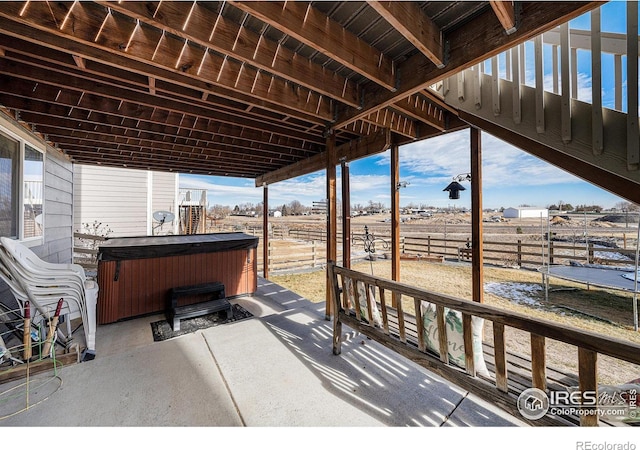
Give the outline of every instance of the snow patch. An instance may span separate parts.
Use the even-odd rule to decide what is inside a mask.
[[[484,287],[485,292],[508,299],[516,303],[532,306],[541,306],[539,302],[533,298],[543,292],[543,287],[539,285],[533,284],[510,282],[504,283],[490,282],[492,283],[486,283]]]

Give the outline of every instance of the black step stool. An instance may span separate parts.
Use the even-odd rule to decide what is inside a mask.
[[[221,311],[225,311],[227,320],[233,316],[232,307],[226,298],[224,284],[217,282],[189,286],[175,287],[170,290],[167,308],[165,312],[168,322],[172,325],[172,329],[176,331],[180,330],[180,320],[196,317]],[[210,300],[198,303],[182,306],[177,306],[179,297],[199,295],[204,295],[211,294]]]

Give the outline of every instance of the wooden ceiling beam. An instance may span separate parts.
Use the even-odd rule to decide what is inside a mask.
[[[85,69],[85,62],[84,58],[81,57],[76,55],[72,55],[73,58],[77,66],[81,69]]]
[[[286,157],[305,157],[318,152],[308,148],[303,148],[292,145],[283,145],[296,143],[281,140],[269,134],[258,136],[248,133],[241,127],[219,124],[211,124],[204,120],[197,125],[204,130],[182,128],[172,125],[153,124],[148,121],[113,117],[97,112],[83,110],[79,108],[70,108],[54,105],[43,105],[36,102],[20,102],[14,97],[2,96],[0,100],[7,106],[19,111],[24,120],[33,124],[40,130],[46,129],[49,134],[55,134],[55,129],[68,130],[98,135],[107,136],[117,142],[125,142],[130,138],[159,142],[180,140],[182,145],[196,147],[213,146],[233,152],[241,148],[248,148],[260,155],[271,158]],[[57,111],[53,108],[59,108],[63,111]]]
[[[71,151],[80,153],[97,151],[107,154],[127,153],[133,156],[140,158],[146,157],[156,159],[165,159],[169,162],[184,161],[191,161],[208,166],[212,164],[233,166],[244,169],[251,168],[259,164],[261,168],[267,169],[274,169],[282,166],[277,160],[264,160],[247,157],[225,155],[213,149],[198,149],[198,151],[184,152],[153,148],[143,148],[127,145],[118,145],[99,143],[99,145],[90,141],[75,141],[72,139],[65,139],[64,136],[57,136],[62,140],[59,145],[67,155]]]
[[[336,155],[338,160],[344,158],[348,162],[385,151],[391,144],[391,133],[389,129],[379,129],[376,132],[358,139],[354,140],[341,145],[336,148]],[[305,159],[257,177],[256,176],[255,182],[256,188],[266,183],[267,185],[299,176],[326,169],[326,149],[325,151]]]
[[[378,84],[391,92],[396,90],[396,78],[392,61],[382,53],[313,7],[310,2],[243,1],[227,0],[228,3],[318,51]]]
[[[448,112],[430,100],[419,94],[416,94],[393,104],[392,108],[396,109],[400,112],[416,120],[420,121],[441,131],[446,130],[446,116]]]
[[[490,3],[493,10],[496,16],[502,25],[504,29],[507,34],[513,34],[516,30],[516,20],[514,2],[512,1],[499,1],[491,0]]]
[[[389,107],[396,102],[427,88],[433,84],[500,53],[516,45],[524,42],[543,32],[554,28],[558,25],[600,6],[602,2],[556,2],[552,8],[545,2],[521,2],[521,15],[523,19],[516,32],[507,35],[491,9],[456,29],[445,35],[445,39],[449,44],[449,57],[446,67],[439,69],[430,63],[426,65],[423,54],[414,55],[397,67],[403,75],[395,93],[382,89],[372,90],[368,93],[361,109],[345,109],[340,111],[333,125],[334,129],[339,129],[370,114],[379,109]]]
[[[439,27],[424,13],[416,2],[400,1],[387,1],[367,0],[368,4],[423,54],[439,68],[443,68],[445,64],[445,56],[443,34]]]
[[[266,131],[260,132],[234,124],[215,122],[199,116],[188,116],[190,124],[181,123],[181,114],[165,110],[142,108],[135,104],[126,101],[113,106],[103,99],[95,98],[90,94],[78,95],[62,91],[42,93],[43,87],[39,84],[38,89],[41,94],[41,100],[27,99],[23,89],[17,89],[16,86],[6,88],[0,85],[0,93],[5,94],[0,98],[6,106],[20,110],[29,111],[63,119],[71,119],[95,125],[118,126],[124,131],[129,128],[159,136],[176,136],[187,132],[196,139],[218,144],[218,138],[227,138],[262,144],[276,152],[290,151],[293,149],[303,155],[315,152],[319,146],[302,140],[276,134]]]
[[[220,166],[213,163],[209,164],[202,164],[196,160],[192,161],[181,161],[179,169],[175,161],[165,161],[157,158],[149,157],[139,157],[130,155],[125,152],[121,152],[114,154],[104,154],[100,152],[89,153],[81,151],[70,151],[65,153],[74,163],[79,164],[99,165],[113,167],[181,173],[192,173],[208,175],[226,176],[248,178],[254,178],[261,172],[250,167],[245,169],[241,167],[236,167],[232,165],[226,166]]]
[[[239,114],[243,117],[253,116],[260,120],[267,120],[269,124],[275,121],[298,130],[309,129],[310,124],[321,125],[323,130],[326,122],[314,117],[297,113],[296,117],[285,120],[283,116],[290,116],[293,112],[282,109],[278,112],[258,106],[251,108],[252,113],[248,116],[246,103],[242,103],[242,98],[229,98],[207,94],[204,100],[200,86],[189,86],[162,79],[152,75],[143,75],[120,68],[110,66],[91,60],[85,60],[85,69],[80,73],[74,64],[64,61],[71,58],[68,54],[50,48],[46,48],[20,39],[16,49],[11,47],[16,44],[17,39],[3,34],[0,29],[0,50],[3,46],[7,48],[6,59],[41,67],[70,76],[76,76],[97,83],[104,83],[112,85],[116,90],[123,86],[151,94],[149,87],[153,83],[157,96],[173,98],[182,98],[183,100],[203,102],[204,107],[226,113]]]
[[[414,120],[402,115],[397,112],[387,108],[386,109],[377,111],[362,119],[364,122],[373,124],[381,128],[389,128],[391,132],[415,139],[417,136],[417,128]]]
[[[36,128],[43,134],[55,139],[62,147],[73,145],[79,145],[118,149],[127,149],[128,151],[143,150],[147,153],[157,154],[155,150],[174,153],[180,156],[187,157],[201,151],[205,151],[233,161],[245,161],[247,156],[251,156],[254,163],[292,163],[300,159],[300,155],[296,157],[284,153],[278,154],[265,153],[256,148],[237,145],[197,143],[191,146],[182,139],[169,140],[157,138],[153,139],[143,134],[136,137],[126,137],[119,135],[94,132],[88,132],[71,129],[67,127],[57,127],[49,125],[40,125]]]
[[[21,4],[8,2],[0,10],[0,16],[33,29],[25,36],[34,35],[34,29],[58,37],[60,43],[58,48],[64,49],[71,41],[85,46],[104,51],[102,61],[114,66],[115,62],[113,55],[162,69],[246,96],[250,99],[260,100],[329,121],[333,120],[333,107],[332,100],[317,93],[279,78],[271,76],[252,67],[203,48],[199,45],[132,20],[118,13],[110,13],[107,8],[92,2],[77,2],[67,21],[67,26],[60,30],[52,20],[50,16],[66,16],[68,6],[61,2],[31,2],[24,15],[20,16]],[[74,54],[88,59],[89,55],[79,51],[68,49]],[[125,68],[130,63],[120,61]],[[38,35],[35,41],[42,41],[42,37]],[[0,29],[5,30],[4,24],[0,24]]]
[[[187,102],[181,99],[160,98],[144,92],[132,91],[123,88],[115,90],[111,87],[74,77],[69,77],[41,68],[30,67],[28,71],[21,68],[4,60],[0,60],[0,74],[8,75],[36,82],[44,88],[49,85],[62,90],[73,90],[83,94],[92,94],[96,96],[98,105],[94,107],[88,106],[89,109],[100,109],[102,102],[109,102],[115,105],[116,110],[121,101],[136,104],[140,108],[158,109],[187,114],[225,123],[240,123],[248,128],[261,132],[265,131],[323,145],[324,140],[320,133],[313,134],[284,127],[278,124],[261,120],[248,114],[243,117],[237,114],[233,116],[229,112],[223,113],[204,108],[195,102]]]
[[[354,82],[327,70],[264,36],[230,20],[196,3],[186,2],[166,2],[158,4],[158,8],[149,8],[146,2],[133,2],[99,1],[98,3],[168,32],[185,38],[211,49],[298,84],[353,107],[359,107],[358,87]],[[183,31],[184,25],[188,22],[187,28]]]

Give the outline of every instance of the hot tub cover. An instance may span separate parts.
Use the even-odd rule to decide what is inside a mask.
[[[165,257],[203,253],[208,253],[224,251],[257,248],[259,238],[239,232],[230,232],[228,233],[216,233],[189,235],[148,236],[108,238],[99,248],[98,259],[102,261],[110,261]]]

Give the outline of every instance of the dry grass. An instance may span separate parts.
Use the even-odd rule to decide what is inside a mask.
[[[531,287],[537,287],[537,291],[520,292],[511,299],[485,292],[484,300],[486,304],[590,332],[640,344],[640,333],[633,330],[632,296],[626,293],[597,289],[585,290],[584,286],[554,279],[552,287],[561,290],[552,290],[547,301],[542,286],[542,276],[535,271],[485,267],[484,272],[485,287],[490,283],[516,283]],[[471,270],[469,264],[434,263],[403,260],[401,268],[401,282],[427,290],[471,300]],[[271,276],[271,280],[315,302],[325,302],[326,276],[324,270],[300,274]],[[599,362],[599,381],[604,384],[621,384],[640,377],[640,367],[601,355]],[[577,374],[577,349],[561,342],[549,341],[547,347],[548,364],[568,372]],[[507,338],[508,351],[528,355],[530,351],[529,334],[508,328]],[[390,279],[391,270],[390,261],[374,261],[354,264],[352,269]],[[487,343],[492,341],[491,324],[487,322],[485,333]],[[405,311],[413,312],[413,299],[406,299]],[[524,295],[536,305],[516,301]]]

